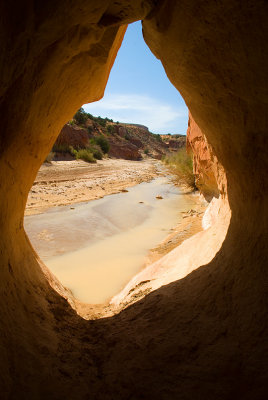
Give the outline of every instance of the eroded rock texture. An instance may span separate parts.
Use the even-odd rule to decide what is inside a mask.
[[[187,150],[193,154],[193,171],[195,175],[195,181],[196,185],[207,201],[211,201],[213,197],[218,198],[220,194],[226,197],[226,178],[224,170],[213,151],[206,138],[194,120],[191,114],[189,113],[188,127],[187,132]]]
[[[1,397],[5,399],[152,399],[267,399],[267,184],[267,73],[268,3],[264,0],[233,1],[229,0],[131,1],[48,1],[42,2],[4,2],[0,4],[1,26],[1,62],[0,111],[1,119],[0,198],[1,252],[0,286],[0,369]],[[68,295],[48,273],[44,275],[41,262],[32,249],[23,229],[23,215],[28,192],[39,168],[61,128],[82,104],[99,99],[103,94],[110,70],[123,37],[127,23],[143,19],[144,38],[151,50],[162,62],[170,80],[183,96],[196,122],[204,134],[226,172],[229,202],[232,215],[226,238],[213,259],[187,276],[156,290],[146,298],[115,316],[98,321],[87,321],[77,314],[65,299]]]
[[[89,137],[88,132],[84,129],[77,126],[72,126],[68,124],[65,124],[55,142],[56,148],[67,148],[70,146],[74,147],[76,149],[81,149],[86,148],[89,144]]]
[[[131,143],[126,143],[126,142],[122,140],[122,141],[110,139],[109,142],[110,146],[109,155],[112,157],[121,158],[129,160],[139,160],[141,159],[141,155],[139,151],[138,147]]]

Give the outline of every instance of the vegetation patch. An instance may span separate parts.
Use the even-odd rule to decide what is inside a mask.
[[[162,142],[162,139],[160,134],[156,134],[152,133],[153,137],[159,142]]]
[[[87,162],[92,163],[96,163],[96,160],[90,149],[83,149],[77,150],[73,149],[73,153],[76,159],[81,159]]]
[[[115,129],[114,125],[111,125],[111,124],[107,126],[106,131],[108,135],[114,135],[115,133]]]
[[[49,157],[51,162],[56,152],[57,153],[67,153],[74,157],[76,159],[81,159],[88,162],[92,163],[96,163],[96,159],[102,159],[103,155],[99,147],[97,145],[96,147],[92,146],[83,149],[77,148],[76,150],[73,146],[63,145],[56,145],[56,143],[53,147],[53,152],[49,153],[50,154],[46,157],[48,158]],[[52,159],[51,157],[50,155],[52,155]],[[50,161],[45,161],[48,162]]]
[[[98,117],[94,117],[92,114],[85,112],[85,110],[81,107],[75,114],[73,118],[79,126],[84,126],[87,120],[89,119],[97,123],[103,127],[105,127],[107,122],[113,122],[113,120],[106,117],[107,118],[103,118],[99,116]]]
[[[193,159],[192,154],[188,154],[185,148],[181,148],[174,154],[168,155],[163,157],[162,161],[168,166],[172,167],[173,173],[177,176],[180,183],[185,184],[192,189],[196,189],[195,181],[195,177],[193,171]]]
[[[102,135],[96,137],[91,139],[91,143],[94,144],[98,145],[101,149],[104,154],[107,154],[109,150],[110,146],[108,140]]]

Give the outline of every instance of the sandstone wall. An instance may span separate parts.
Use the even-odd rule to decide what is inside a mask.
[[[194,120],[190,112],[189,111],[189,116],[187,134],[187,150],[193,154],[193,171],[195,175],[195,179],[196,185],[207,201],[209,201],[214,197],[218,198],[220,194],[223,196],[227,194],[226,178],[224,170],[222,166],[219,162],[211,146],[202,132]]]
[[[267,398],[267,216],[267,132],[268,4],[266,0],[211,0],[111,1],[22,1],[1,3],[0,106],[1,127],[0,188],[0,385],[2,399],[118,399],[225,399],[263,400]],[[182,95],[191,113],[226,172],[228,197],[231,211],[231,220],[221,246],[212,255],[210,237],[205,232],[202,243],[210,249],[211,259],[186,276],[178,278],[116,315],[97,320],[85,320],[70,304],[61,285],[48,272],[44,274],[43,264],[32,248],[23,228],[23,217],[27,196],[39,167],[52,146],[61,128],[82,104],[101,98],[127,24],[142,19],[144,39],[153,53],[161,61],[170,80]]]

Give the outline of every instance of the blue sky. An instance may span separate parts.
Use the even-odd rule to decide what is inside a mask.
[[[143,124],[147,126],[152,132],[157,133],[186,134],[188,119],[188,111],[183,99],[167,78],[163,67],[161,63],[151,52],[145,43],[142,34],[141,21],[129,25],[111,72],[103,99],[97,102],[84,105],[83,108],[88,112],[96,116],[106,117],[111,118],[116,121]]]

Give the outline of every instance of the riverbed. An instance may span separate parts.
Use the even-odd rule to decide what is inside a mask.
[[[125,192],[106,196],[101,199],[65,206],[55,207],[42,214],[25,217],[25,229],[36,251],[52,272],[57,276],[64,286],[69,288],[77,299],[84,302],[94,304],[105,303],[121,290],[133,276],[141,270],[145,264],[148,251],[161,242],[179,222],[182,217],[183,213],[195,206],[194,199],[182,193],[178,187],[173,185],[167,177],[158,177],[149,182],[144,182],[130,188]]]

